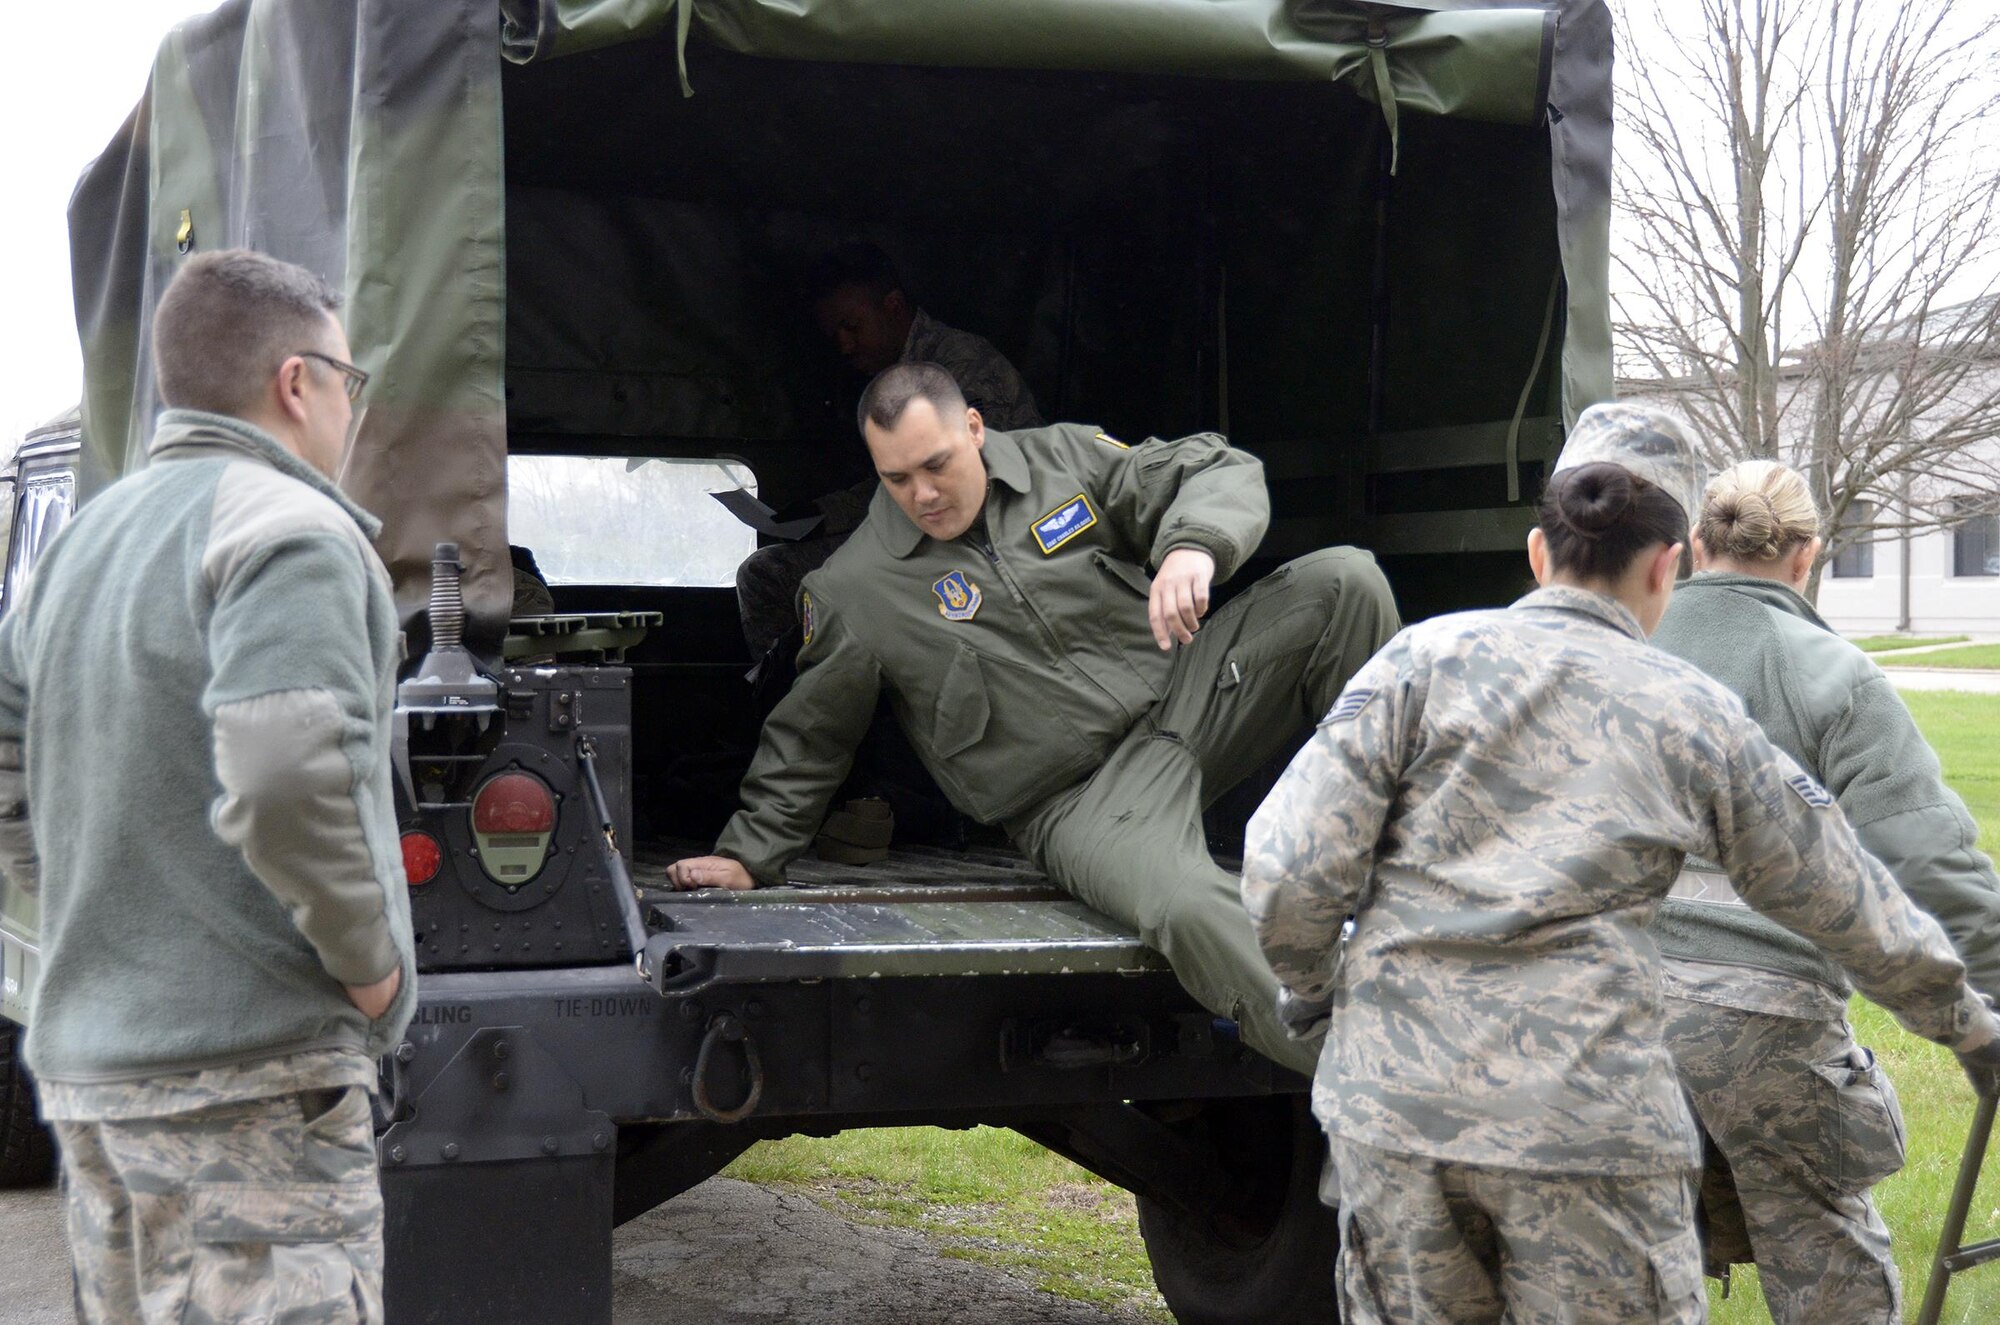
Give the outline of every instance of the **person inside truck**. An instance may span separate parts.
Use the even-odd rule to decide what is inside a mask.
[[[1509,608],[1435,617],[1404,632],[1357,674],[1250,823],[1242,889],[1258,940],[1286,991],[1288,1024],[1326,1030],[1312,1104],[1330,1140],[1329,1200],[1340,1212],[1337,1294],[1348,1325],[1419,1320],[1535,1325],[1704,1321],[1707,1312],[1693,1208],[1701,1139],[1665,1044],[1660,955],[1645,929],[1691,854],[1719,862],[1747,903],[1823,947],[1912,1031],[1956,1050],[1978,1074],[2000,1063],[2000,1021],[1968,983],[1945,934],[1862,848],[1831,796],[1763,734],[1726,686],[1648,643],[1672,595],[1697,485],[1694,453],[1674,416],[1628,405],[1595,406],[1579,417],[1545,493],[1527,551],[1540,588]]]
[[[863,528],[803,583],[798,681],[768,718],[735,815],[711,855],[677,861],[668,873],[677,888],[775,885],[811,841],[885,691],[901,728],[954,805],[978,822],[999,825],[1060,888],[1134,929],[1166,958],[1192,995],[1275,1061],[1309,1072],[1314,1048],[1288,1038],[1276,1018],[1276,982],[1253,943],[1234,877],[1208,854],[1202,809],[1300,739],[1399,622],[1391,591],[1370,554],[1353,548],[1328,548],[1283,565],[1209,617],[1210,593],[1256,550],[1269,519],[1262,463],[1213,433],[1128,446],[1090,426],[1067,424],[1009,433],[988,430],[949,372],[933,364],[898,364],[879,375],[863,393],[858,420],[881,481]]]
[[[1900,1283],[1887,1229],[1869,1195],[1872,1185],[1903,1167],[1903,1127],[1895,1090],[1845,1020],[1851,987],[1832,959],[1749,909],[1711,865],[1685,871],[1651,928],[1666,962],[1667,1043],[1713,1153],[1704,1193],[1711,1229],[1724,1223],[1717,1206],[1741,1211],[1728,1225],[1746,1234],[1763,1293],[1776,1325],[1900,1320]],[[1825,784],[1867,849],[1887,865],[1913,902],[1938,919],[1951,936],[1977,990],[2000,995],[2000,878],[1977,845],[1977,828],[1889,680],[1866,655],[1831,630],[1802,595],[1820,548],[1821,516],[1800,473],[1769,461],[1749,461],[1710,481],[1693,541],[1697,574],[1678,589],[1653,642],[1728,685],[1775,743]]]
[[[896,266],[881,248],[866,241],[850,241],[826,253],[814,267],[809,284],[814,318],[830,344],[850,368],[867,379],[899,362],[932,362],[951,373],[969,406],[978,410],[987,427],[1006,431],[1043,426],[1031,391],[1014,366],[987,339],[940,322],[910,300]],[[743,561],[736,578],[744,636],[753,661],[760,661],[796,627],[799,586],[806,574],[824,564],[866,515],[878,480],[871,476],[852,486],[824,495],[813,503],[823,518],[813,538],[761,548]]]

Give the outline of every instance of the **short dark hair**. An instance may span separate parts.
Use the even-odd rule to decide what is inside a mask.
[[[893,365],[876,376],[863,391],[857,411],[857,426],[865,438],[867,424],[871,422],[886,430],[895,428],[912,401],[920,398],[929,401],[942,420],[963,419],[967,404],[963,393],[950,373],[939,365],[927,362],[907,362]]]
[[[865,288],[878,300],[903,289],[901,277],[893,261],[885,251],[872,242],[857,240],[842,243],[822,256],[813,267],[809,277],[808,290],[810,301],[816,303],[843,288],[851,285]]]
[[[154,315],[152,333],[156,383],[162,400],[169,406],[236,415],[250,408],[285,358],[304,350],[321,348],[326,338],[325,318],[341,306],[342,296],[313,272],[249,249],[203,252],[187,260],[169,284]]]
[[[1564,470],[1552,477],[1541,499],[1537,520],[1547,542],[1553,568],[1585,580],[1614,580],[1620,578],[1638,555],[1657,545],[1687,542],[1688,520],[1678,500],[1667,490],[1615,464],[1599,462]]]

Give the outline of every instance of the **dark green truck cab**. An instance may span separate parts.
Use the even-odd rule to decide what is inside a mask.
[[[384,1069],[380,1125],[395,1321],[609,1320],[611,1228],[708,1176],[757,1139],[882,1124],[1009,1125],[1135,1192],[1161,1291],[1183,1322],[1328,1320],[1333,1221],[1315,1198],[1323,1149],[1297,1079],[1246,1049],[1130,934],[1061,895],[990,832],[943,812],[909,817],[888,860],[860,867],[802,860],[785,888],[720,896],[665,891],[665,863],[709,844],[729,813],[767,700],[750,687],[730,576],[756,540],[707,494],[741,485],[783,508],[866,474],[846,380],[810,321],[802,277],[820,251],[857,236],[882,244],[930,313],[992,339],[1022,371],[1045,414],[1131,438],[1218,429],[1266,461],[1272,530],[1238,584],[1314,547],[1356,542],[1380,556],[1407,617],[1506,600],[1519,588],[1531,503],[1575,413],[1610,394],[1607,269],[1611,35],[1601,0],[1209,2],[749,0],[501,0],[496,6],[237,0],[173,33],[130,125],[86,173],[70,210],[86,399],[65,451],[31,439],[13,476],[18,546],[40,457],[57,454],[82,500],[142,460],[157,401],[143,353],[156,297],[187,251],[245,244],[309,265],[345,284],[354,354],[374,379],[345,487],[376,514],[412,644],[399,725],[399,802],[423,969],[418,1019]],[[6,900],[7,1018],[28,1019],[33,904]],[[530,545],[550,582],[556,615],[510,621],[509,543]],[[1209,826],[1219,855],[1236,852],[1255,788],[1218,806]],[[463,621],[436,587],[432,558],[449,541],[463,564]]]

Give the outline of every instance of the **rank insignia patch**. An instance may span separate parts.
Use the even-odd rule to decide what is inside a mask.
[[[815,629],[815,616],[813,603],[809,592],[801,592],[800,617],[803,630],[803,643],[809,645],[812,641]]]
[[[1786,778],[1787,785],[1809,806],[1816,809],[1824,809],[1832,807],[1835,803],[1834,798],[1821,785],[1808,775],[1802,772]]]
[[[933,584],[933,589],[939,600],[937,609],[945,619],[953,621],[967,621],[973,618],[983,602],[981,590],[961,571],[953,571]]]
[[[1040,519],[1033,526],[1033,534],[1044,555],[1049,555],[1097,523],[1097,515],[1084,494],[1080,493]]]
[[[1376,696],[1380,692],[1373,688],[1361,688],[1346,691],[1327,715],[1324,721],[1328,723],[1349,721],[1358,716]]]
[[[1100,431],[1094,435],[1096,440],[1122,450],[1130,450],[1129,445],[1113,437],[1107,433]]]

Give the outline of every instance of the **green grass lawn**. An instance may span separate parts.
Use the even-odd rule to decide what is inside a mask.
[[[1906,635],[1883,635],[1853,639],[1852,643],[1862,651],[1871,653],[1923,646],[1959,643],[1969,639],[1964,635],[1934,636],[1930,637]]]
[[[1124,1316],[1170,1320],[1149,1276],[1131,1197],[1011,1132],[987,1128],[958,1132],[914,1127],[758,1144],[726,1170],[731,1176],[806,1192],[827,1207],[854,1219],[922,1230],[946,1255],[1001,1266],[1049,1291],[1114,1308]],[[1903,1171],[1877,1189],[1878,1205],[1895,1235],[1908,1316],[1915,1318],[1970,1120],[1974,1099],[1954,1058],[1944,1049],[1906,1034],[1882,1011],[1857,999],[1852,1016],[1860,1039],[1874,1048],[1897,1086],[1908,1129],[1908,1161]],[[1981,824],[1980,846],[1990,854],[2000,848],[2000,697],[1935,691],[1904,696],[1937,751],[1949,780]],[[2000,1264],[1957,1277],[1944,1318],[1951,1325],[1976,1325],[2000,1319]],[[1753,1270],[1736,1274],[1729,1301],[1711,1288],[1711,1319],[1719,1325],[1769,1323]],[[1967,1238],[2000,1237],[2000,1150],[1976,1196]]]
[[[1134,1198],[1016,1133],[986,1126],[958,1132],[925,1127],[842,1133],[826,1139],[795,1138],[758,1144],[724,1171],[730,1176],[806,1193],[831,1210],[857,1220],[922,1231],[945,1255],[1008,1268],[1019,1277],[1055,1294],[1122,1310],[1119,1314],[1171,1320],[1153,1282],[1139,1234]]]
[[[1976,669],[2000,669],[2000,644],[1980,644],[1903,656],[1895,654],[1881,655],[1881,661],[1886,665],[1893,665],[1900,660],[1910,666]]]

